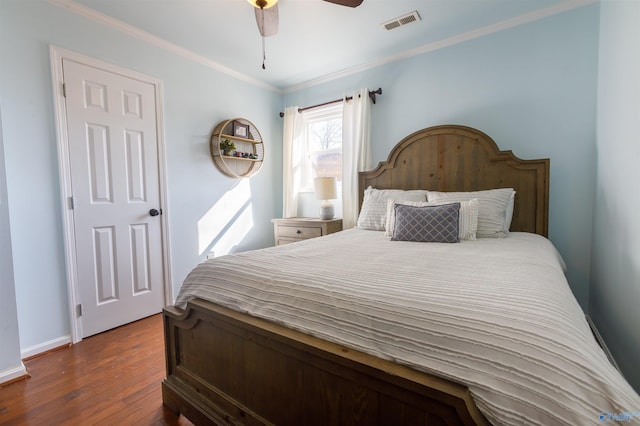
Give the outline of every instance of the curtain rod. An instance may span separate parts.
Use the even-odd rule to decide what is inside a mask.
[[[348,101],[354,98],[350,96],[343,99],[338,99],[326,102],[319,104],[306,107],[298,109],[298,112],[302,112],[306,110],[317,108],[323,106],[329,105],[335,103],[341,102],[344,100]],[[376,102],[376,95],[382,95],[382,89],[378,88],[377,90],[368,92],[370,98],[373,104],[377,103]],[[284,117],[284,112],[280,112],[279,115],[280,117]]]

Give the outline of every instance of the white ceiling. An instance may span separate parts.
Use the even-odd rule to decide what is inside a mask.
[[[266,39],[266,70],[262,69],[262,39],[257,30],[253,8],[246,0],[48,0],[93,18],[199,59],[203,62],[256,83],[266,85],[276,90],[290,90],[352,71],[369,67],[480,35],[516,25],[591,3],[596,0],[365,0],[357,9],[349,8],[318,0],[280,0],[278,4],[280,25],[278,34]],[[391,31],[385,31],[379,24],[417,10],[423,20]]]

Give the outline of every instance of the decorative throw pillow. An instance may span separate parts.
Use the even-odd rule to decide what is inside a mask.
[[[461,205],[459,215],[459,234],[458,236],[460,240],[476,240],[476,235],[478,220],[478,215],[479,203],[477,199],[459,202]],[[387,214],[385,230],[385,236],[393,236],[395,217],[395,212],[394,205],[400,204],[418,207],[427,206],[435,206],[445,204],[449,204],[449,202],[422,202],[398,201],[390,199],[387,206]]]
[[[508,206],[515,192],[512,188],[502,188],[489,190],[468,192],[445,192],[429,191],[427,199],[431,202],[455,202],[466,201],[472,199],[478,199],[479,204],[478,219],[478,226],[476,234],[478,238],[485,237],[489,237],[502,238],[508,235],[507,221],[506,219]]]
[[[396,204],[394,208],[395,212],[395,221],[394,232],[391,240],[398,241],[433,242],[454,243],[458,242],[459,217],[460,203],[452,203],[438,206],[427,206],[419,207]]]
[[[384,230],[386,222],[387,201],[390,199],[410,201],[427,201],[427,190],[403,190],[393,189],[381,190],[370,187],[365,190],[361,209],[357,223],[357,227],[362,229],[377,230]]]

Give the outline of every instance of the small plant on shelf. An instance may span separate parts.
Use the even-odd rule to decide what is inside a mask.
[[[220,143],[220,148],[223,152],[223,155],[227,156],[231,155],[231,151],[235,151],[236,147],[234,143],[228,139],[226,139],[221,142]]]

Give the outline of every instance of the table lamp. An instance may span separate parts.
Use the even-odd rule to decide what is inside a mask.
[[[316,199],[322,200],[320,218],[324,220],[332,219],[335,213],[334,206],[330,200],[337,198],[337,181],[335,177],[319,177],[315,179],[315,191]]]

